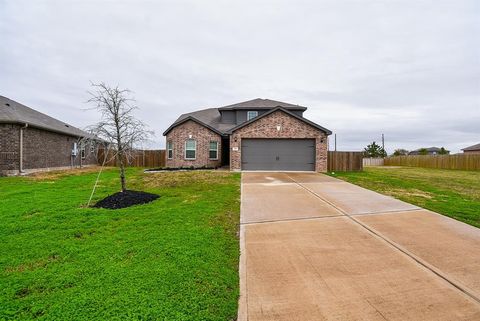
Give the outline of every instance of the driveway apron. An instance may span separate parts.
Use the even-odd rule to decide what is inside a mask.
[[[240,281],[239,320],[474,320],[480,320],[480,230],[462,223],[412,205],[321,174],[311,173],[274,173],[244,172],[242,176]]]

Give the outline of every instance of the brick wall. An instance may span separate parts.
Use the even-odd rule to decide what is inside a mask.
[[[204,166],[213,167],[221,166],[221,136],[207,128],[193,121],[190,120],[174,128],[167,134],[166,138],[167,146],[169,141],[173,141],[173,159],[168,159],[168,149],[166,152],[166,166],[169,167],[191,167],[189,166],[200,167]],[[190,134],[197,143],[196,154],[196,160],[185,160],[185,141],[189,138]],[[213,160],[209,159],[209,145],[210,141],[218,141],[218,160]]]
[[[23,140],[23,169],[28,170],[71,166],[72,162],[71,157],[71,153],[73,144],[78,138],[30,127],[24,129]],[[20,125],[1,124],[0,127],[0,172],[6,173],[19,170]],[[86,146],[85,151],[86,158],[82,160],[80,154],[74,159],[74,165],[77,166],[81,164],[86,165],[97,164],[94,154],[90,152],[89,146]]]
[[[19,164],[19,135],[20,126],[13,124],[0,124],[0,175],[8,173],[8,172],[18,170]]]
[[[313,138],[316,142],[316,172],[327,172],[327,135],[321,131],[281,111],[277,111],[235,131],[230,138],[230,164],[231,170],[241,170],[241,139],[244,138],[307,138]],[[281,131],[277,130],[277,125],[281,125]],[[238,151],[232,150],[238,147]]]

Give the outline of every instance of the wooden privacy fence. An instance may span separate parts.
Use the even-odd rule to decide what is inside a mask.
[[[446,169],[469,170],[480,170],[480,155],[476,154],[471,155],[467,154],[460,154],[456,155],[415,155],[401,156],[389,157],[385,159],[385,166],[403,166],[420,167],[429,168]]]
[[[328,154],[327,168],[329,172],[334,171],[359,171],[363,170],[363,152],[349,152],[333,151],[329,151]]]
[[[134,157],[127,163],[126,159],[124,163],[131,167],[145,167],[152,168],[165,167],[165,150],[138,150],[134,152]],[[109,151],[109,155],[107,157],[108,162],[104,166],[119,166],[115,157],[113,157],[114,153],[113,151]],[[98,157],[99,164],[101,165],[104,159],[105,150],[99,150]]]
[[[363,158],[363,166],[383,166],[384,164],[384,158]]]

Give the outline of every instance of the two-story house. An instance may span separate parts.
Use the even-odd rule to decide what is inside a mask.
[[[256,99],[222,107],[205,109],[181,115],[163,134],[166,138],[166,161],[167,167],[216,167],[229,165],[231,170],[314,171],[323,172],[327,171],[327,138],[331,131],[303,117],[306,107],[267,99]]]

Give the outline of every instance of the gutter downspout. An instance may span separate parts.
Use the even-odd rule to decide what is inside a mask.
[[[28,127],[28,123],[24,123],[26,124],[22,127],[20,127],[20,134],[19,159],[19,174],[23,173],[24,172],[23,169],[23,131]]]

